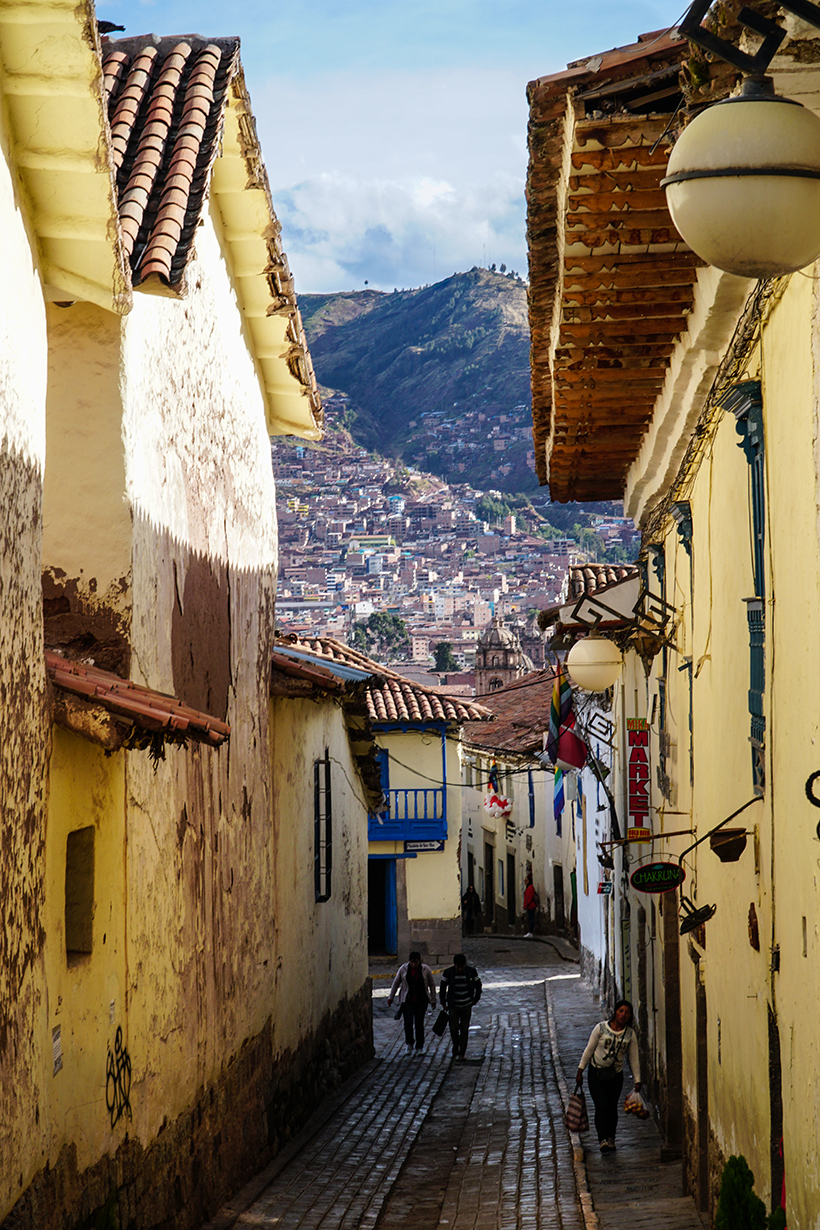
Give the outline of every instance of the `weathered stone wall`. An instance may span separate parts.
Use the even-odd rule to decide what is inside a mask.
[[[3,906],[0,936],[0,1210],[7,1208],[38,1163],[36,1127],[43,1086],[42,1067],[46,1041],[41,1024],[44,1010],[43,951],[46,923],[44,904],[45,785],[49,730],[46,720],[40,581],[40,565],[46,374],[46,331],[42,297],[13,173],[9,168],[7,142],[0,113],[0,336],[0,880]]]
[[[460,920],[444,919],[410,919],[406,925],[407,933],[403,945],[400,938],[400,953],[402,961],[408,959],[403,955],[404,951],[418,950],[421,954],[423,961],[428,964],[439,964],[443,961],[449,961],[454,954],[462,950],[463,944]]]
[[[1,1225],[3,1230],[39,1230],[58,1225],[68,1230],[94,1224],[106,1209],[116,1213],[121,1230],[192,1230],[211,1217],[228,1197],[278,1153],[307,1120],[322,1097],[332,1091],[373,1055],[370,980],[357,995],[341,1004],[296,1050],[272,1057],[273,1021],[269,1019],[261,1033],[246,1043],[213,1084],[198,1090],[191,1106],[174,1120],[164,1123],[155,1140],[146,1148],[132,1136],[122,1141],[115,1155],[108,1155],[83,1171],[78,1167],[76,1146],[66,1143],[53,1166],[41,1171]]]

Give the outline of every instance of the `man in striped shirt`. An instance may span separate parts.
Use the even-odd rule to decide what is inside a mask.
[[[444,971],[440,987],[440,996],[442,1007],[449,1013],[449,1024],[453,1048],[453,1057],[461,1062],[465,1057],[472,1007],[479,1000],[482,989],[482,983],[475,968],[467,965],[466,955],[461,953],[454,956],[454,964]]]

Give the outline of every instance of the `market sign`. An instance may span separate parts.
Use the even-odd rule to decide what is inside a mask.
[[[647,841],[652,837],[649,825],[649,787],[650,773],[648,752],[649,748],[649,726],[646,719],[635,718],[627,720],[628,762],[628,810],[627,841]]]
[[[685,870],[676,863],[656,862],[638,867],[630,876],[630,884],[638,891],[655,894],[675,890],[685,879]]]

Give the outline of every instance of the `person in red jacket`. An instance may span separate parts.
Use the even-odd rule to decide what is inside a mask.
[[[534,934],[534,929],[536,914],[540,904],[540,899],[533,885],[532,878],[532,874],[528,873],[526,877],[523,901],[524,910],[527,916],[527,922],[528,930],[524,938],[532,938]]]

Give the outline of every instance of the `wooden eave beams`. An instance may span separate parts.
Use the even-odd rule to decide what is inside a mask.
[[[11,161],[19,179],[26,212],[36,239],[38,265],[46,299],[62,301],[84,300],[121,315],[129,311],[132,302],[130,273],[121,244],[113,165],[108,145],[104,95],[93,2],[84,0],[44,0],[37,4],[11,1],[0,5],[0,96]]]
[[[530,163],[527,190],[534,434],[537,472],[555,501],[621,497],[627,472],[638,451],[665,380],[672,350],[687,325],[699,259],[686,247],[671,222],[660,181],[665,172],[668,152],[660,143],[669,115],[620,113],[607,119],[586,119],[584,107],[567,87],[553,81],[548,88],[530,87]],[[619,92],[624,83],[603,80],[592,92],[601,97]],[[658,80],[675,74],[678,58],[654,70]]]
[[[289,267],[280,239],[280,226],[276,217],[244,77],[240,67],[231,83],[225,112],[220,155],[215,161],[211,184],[213,200],[218,211],[231,264],[238,297],[265,400],[269,435],[291,435],[312,440],[322,439],[323,412]]]

